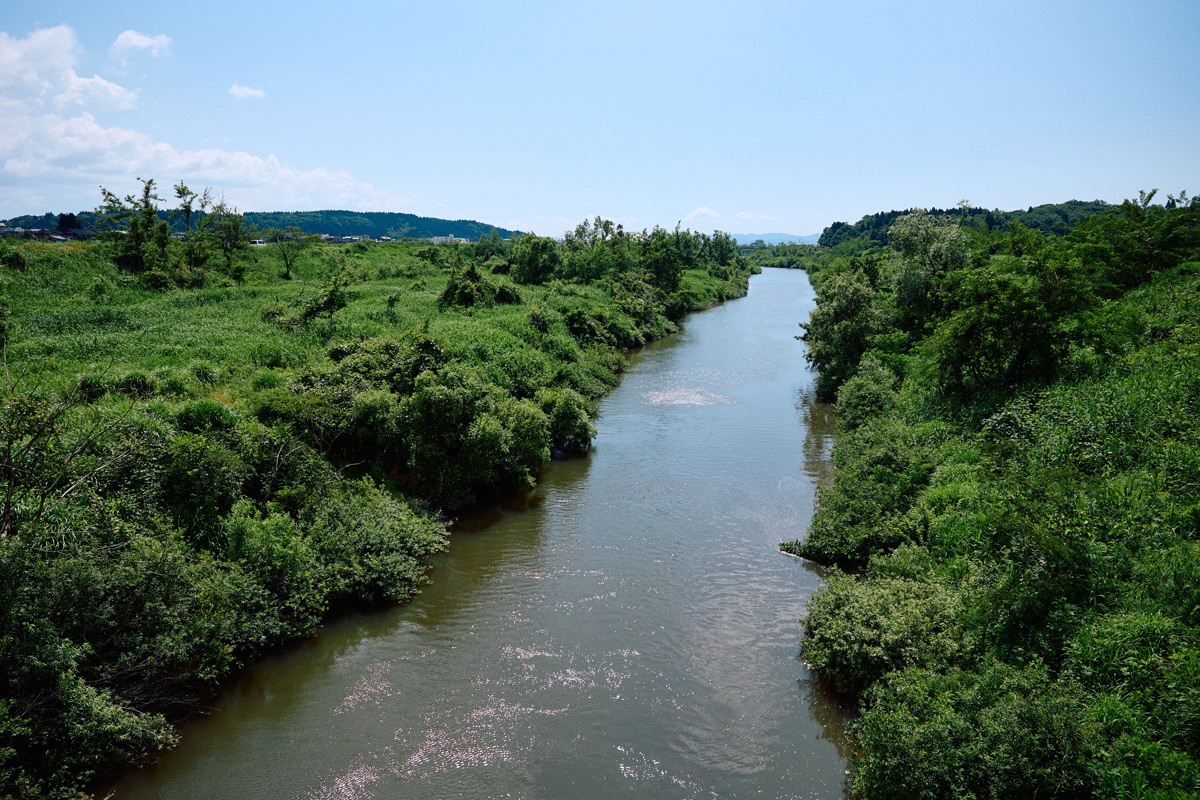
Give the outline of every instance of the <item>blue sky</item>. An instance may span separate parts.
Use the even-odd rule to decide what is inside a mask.
[[[356,209],[474,219],[554,236],[595,214],[624,222],[627,228],[683,225],[705,231],[815,233],[831,223],[886,209],[971,204],[1006,209],[1072,199],[1120,201],[1142,189],[1200,192],[1200,1],[993,2],[982,0],[883,2],[504,2],[389,2],[200,4],[8,1],[0,18],[0,216],[92,209],[99,203],[99,185],[121,194],[137,191],[136,177],[211,189],[243,210]]]

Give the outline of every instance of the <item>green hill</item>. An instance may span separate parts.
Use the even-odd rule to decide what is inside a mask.
[[[306,212],[247,212],[245,216],[248,222],[261,228],[283,228],[294,226],[307,233],[341,236],[367,235],[374,239],[387,236],[394,239],[445,236],[475,240],[494,229],[505,239],[521,233],[472,220],[448,220],[395,212],[359,212],[335,210]]]
[[[445,236],[477,240],[484,234],[494,229],[504,238],[511,238],[520,232],[473,220],[448,220],[395,212],[360,212],[340,210],[323,210],[299,212],[248,212],[243,214],[248,222],[262,229],[296,227],[307,233],[341,236],[367,235],[374,239],[389,237],[393,239]],[[22,215],[3,221],[7,226],[31,229],[57,229],[61,214],[47,212],[41,215]],[[80,228],[95,228],[97,215],[89,210],[75,214]],[[165,210],[159,213],[160,218],[169,220],[169,212]]]

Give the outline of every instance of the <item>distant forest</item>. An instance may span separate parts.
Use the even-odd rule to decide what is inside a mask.
[[[965,217],[975,224],[983,223],[988,230],[1005,229],[1013,222],[1019,222],[1027,228],[1054,235],[1061,235],[1081,220],[1102,213],[1111,208],[1110,204],[1102,200],[1086,201],[1072,200],[1063,203],[1032,206],[1025,211],[1001,211],[967,206],[948,209],[931,208],[926,213],[931,217]],[[860,237],[865,239],[859,246],[886,246],[888,230],[897,218],[911,213],[912,208],[866,215],[857,223],[835,222],[824,230],[818,242],[821,247],[832,247]]]
[[[494,229],[504,238],[511,238],[519,232],[472,220],[449,220],[392,212],[360,212],[327,210],[306,212],[247,212],[244,216],[249,223],[264,229],[294,226],[307,233],[324,234],[339,236],[368,235],[374,239],[386,236],[394,239],[451,236],[475,240]]]
[[[394,239],[411,238],[415,239],[445,236],[477,240],[484,234],[494,229],[504,238],[509,238],[521,232],[497,227],[473,220],[449,220],[392,212],[359,212],[339,210],[324,210],[303,212],[245,212],[244,217],[247,222],[261,229],[296,227],[306,233],[340,236],[366,235],[376,239],[387,236]],[[31,215],[18,216],[4,221],[8,226],[32,229],[60,229],[60,218],[66,218],[75,223],[71,228],[93,229],[97,223],[97,215],[93,212],[81,212],[75,215],[48,213],[39,216]],[[169,211],[159,211],[159,217],[173,224]]]

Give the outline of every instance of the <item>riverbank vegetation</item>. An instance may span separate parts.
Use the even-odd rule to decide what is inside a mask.
[[[473,503],[530,487],[551,456],[587,452],[595,401],[617,383],[625,351],[671,332],[686,313],[746,293],[750,269],[727,236],[661,230],[633,233],[602,219],[582,223],[561,242],[529,234],[507,242],[494,232],[472,245],[380,243],[331,246],[313,243],[284,252],[294,233],[264,247],[245,247],[251,228],[235,208],[178,186],[172,239],[152,181],[136,196],[103,195],[110,231],[105,242],[57,244],[0,241],[0,322],[5,368],[1,379],[0,657],[0,796],[75,798],[103,773],[151,758],[175,736],[172,722],[200,709],[219,681],[249,657],[312,632],[327,612],[341,606],[403,600],[419,587],[426,555],[447,546],[446,516]]]
[[[859,701],[861,713],[850,727],[855,740],[854,789],[865,798],[1196,797],[1200,788],[1200,205],[1183,195],[1158,204],[1153,193],[1073,220],[1061,231],[1042,232],[1017,221],[991,227],[970,211],[937,216],[919,211],[892,217],[885,242],[863,235],[810,251],[806,265],[819,292],[818,307],[804,328],[809,360],[819,369],[818,394],[836,399],[840,417],[834,485],[823,492],[808,537],[784,548],[840,570],[808,606],[801,656],[839,691]]]

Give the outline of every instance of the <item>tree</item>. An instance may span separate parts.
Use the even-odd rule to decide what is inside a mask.
[[[280,259],[284,267],[283,277],[287,280],[291,279],[292,270],[304,253],[319,240],[319,236],[312,234],[306,234],[297,227],[291,226],[281,229],[269,229],[265,235],[271,240],[271,247],[276,256]]]
[[[621,226],[598,216],[591,222],[586,220],[564,235],[564,263],[561,276],[567,280],[591,281],[627,271],[636,265],[631,238]]]
[[[165,264],[169,238],[167,223],[158,218],[158,205],[163,199],[154,193],[155,183],[154,179],[138,180],[143,186],[140,198],[129,195],[122,199],[101,186],[102,204],[97,210],[103,225],[107,226],[106,237],[114,246],[114,261],[120,266],[135,272],[142,272],[150,268]]]
[[[182,220],[184,229],[183,250],[183,263],[193,271],[201,270],[210,255],[212,242],[212,220],[207,212],[213,202],[208,187],[202,194],[198,194],[181,182],[173,187],[180,206],[171,214],[173,222]],[[193,215],[197,219],[193,228]]]
[[[727,267],[734,262],[738,255],[738,245],[727,232],[715,231],[708,243],[708,248],[712,259],[718,266]]]
[[[475,247],[475,258],[482,264],[493,258],[498,259],[505,259],[509,250],[507,244],[501,237],[497,229],[493,228],[481,236]]]
[[[669,294],[678,289],[683,268],[683,249],[682,244],[685,238],[678,230],[673,233],[657,226],[642,240],[642,264],[650,274],[650,282],[664,293]]]
[[[860,271],[834,274],[822,284],[819,304],[812,313],[809,322],[801,324],[805,331],[801,338],[808,346],[806,360],[819,371],[815,389],[818,396],[831,401],[843,383],[854,374],[872,336],[882,330],[883,316],[874,306],[875,291],[871,287],[868,278]]]
[[[240,282],[243,270],[234,268],[234,259],[236,254],[248,248],[250,240],[256,232],[254,226],[248,223],[238,209],[222,199],[212,209],[213,224],[212,229],[217,248],[224,258],[226,274]]]
[[[84,390],[78,385],[57,397],[46,394],[39,386],[25,387],[22,375],[12,376],[5,370],[3,392],[0,402],[0,472],[3,488],[0,493],[0,538],[15,534],[32,535],[62,506],[77,494],[85,492],[101,474],[122,464],[135,450],[130,447],[116,448],[99,457],[93,452],[118,429],[129,409],[111,418],[80,422],[73,419],[86,401]]]
[[[1099,303],[1077,261],[1055,261],[1043,255],[995,261],[978,269],[960,271],[947,280],[947,294],[954,310],[942,321],[924,346],[937,386],[948,393],[968,396],[974,393],[1009,389],[1027,381],[1043,381],[1052,378],[1073,344],[1083,343],[1094,334],[1087,313]]]
[[[59,214],[57,225],[57,230],[61,233],[66,233],[79,227],[77,216],[73,213]]]
[[[552,239],[531,234],[524,234],[513,243],[511,276],[517,283],[528,284],[539,284],[550,278],[560,269],[562,260],[557,243]]]
[[[940,283],[948,273],[967,267],[970,255],[969,242],[963,230],[948,217],[933,217],[923,209],[916,209],[912,213],[899,217],[890,227],[888,236],[902,256],[895,278],[896,324],[902,330],[917,335],[923,334],[925,326],[931,324],[941,310]]]

